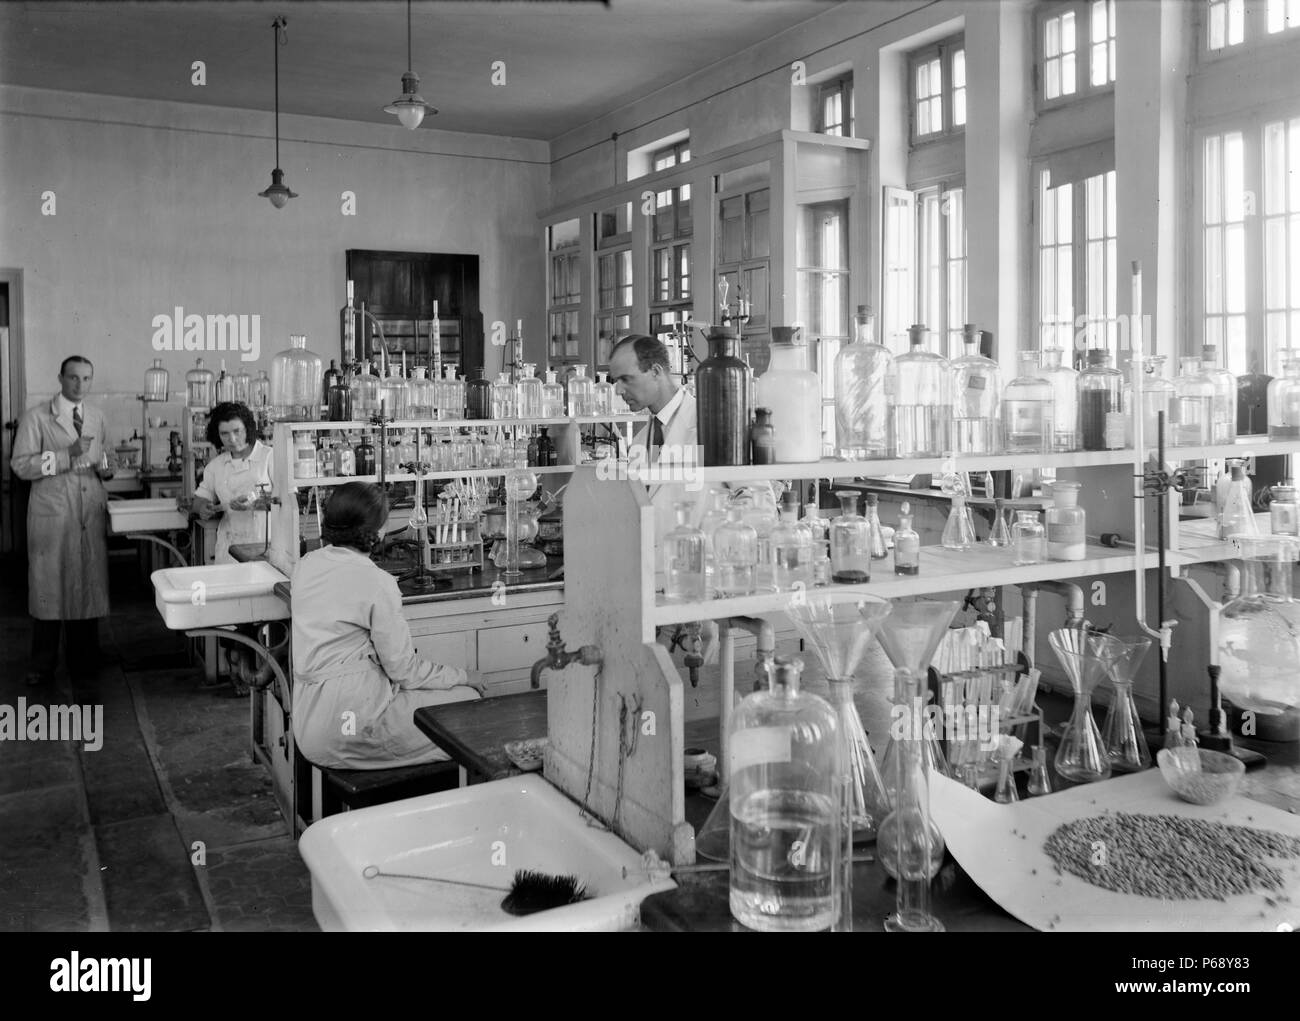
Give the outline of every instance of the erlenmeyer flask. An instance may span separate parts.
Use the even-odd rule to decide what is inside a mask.
[[[1114,687],[1114,696],[1102,730],[1102,739],[1113,770],[1117,772],[1134,772],[1150,768],[1151,757],[1133,697],[1133,684],[1135,675],[1151,645],[1151,639],[1144,637],[1119,639],[1119,654],[1111,662],[1109,670]]]
[[[1051,793],[1051,783],[1046,762],[1045,748],[1041,745],[1033,747],[1031,769],[1027,784],[1027,793],[1031,796],[1039,796]]]
[[[941,538],[941,546],[946,549],[957,550],[969,550],[976,542],[972,525],[966,509],[964,496],[958,494],[952,496],[952,507]]]
[[[1092,782],[1109,778],[1112,766],[1091,711],[1091,693],[1116,656],[1117,639],[1075,628],[1064,628],[1050,633],[1049,641],[1070,680],[1074,695],[1074,705],[1054,761],[1057,774],[1073,782]]]
[[[999,777],[994,799],[997,803],[1004,804],[1016,803],[1019,799],[1013,768],[1015,756],[1022,744],[1020,740],[1009,735],[1001,735],[998,739],[997,755],[999,766]]]
[[[989,546],[997,548],[1006,548],[1011,546],[1011,534],[1006,521],[1003,499],[999,498],[995,500],[995,518],[987,542]]]

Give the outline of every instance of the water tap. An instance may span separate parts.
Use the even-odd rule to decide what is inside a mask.
[[[585,645],[575,651],[566,650],[558,624],[559,616],[557,612],[548,617],[548,631],[547,654],[533,665],[530,672],[530,688],[539,689],[542,671],[546,669],[561,670],[574,662],[589,666],[599,666],[603,664],[603,651],[596,645]]]
[[[688,670],[690,684],[693,689],[699,686],[699,669],[705,664],[705,644],[702,621],[695,621],[679,625],[673,635],[672,649],[681,648],[685,654],[684,663]]]

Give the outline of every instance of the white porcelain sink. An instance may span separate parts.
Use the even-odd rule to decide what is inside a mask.
[[[289,607],[273,591],[275,584],[289,580],[268,563],[261,561],[241,563],[165,569],[153,572],[151,578],[156,594],[156,605],[168,629],[183,630],[289,618]]]
[[[137,532],[184,530],[188,524],[187,516],[177,509],[175,497],[157,499],[115,500],[108,502],[109,524],[111,534],[122,534]]]
[[[670,879],[653,880],[639,870],[639,853],[609,832],[590,826],[579,817],[579,807],[538,775],[525,775],[335,815],[311,825],[300,839],[300,851],[311,872],[314,916],[325,931],[455,931],[488,930],[545,931],[616,931],[637,926],[640,902],[652,893],[676,888]],[[517,869],[531,869],[557,875],[574,875],[585,884],[591,900],[526,916],[511,916],[500,908],[504,892],[439,883],[420,878],[394,878],[381,873],[441,878],[508,888]],[[367,866],[376,866],[381,875],[365,879]]]

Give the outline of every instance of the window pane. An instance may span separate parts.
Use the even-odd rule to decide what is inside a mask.
[[[1300,309],[1300,214],[1292,215],[1290,222],[1290,308],[1295,309]],[[1300,336],[1293,339],[1300,340]]]
[[[1117,198],[1116,171],[1110,171],[1105,175],[1106,183],[1106,235],[1112,238],[1117,236]]]
[[[1294,210],[1300,210],[1300,118],[1290,121],[1289,132],[1289,182],[1290,186],[1289,209]]]
[[[966,122],[966,91],[964,88],[955,91],[953,99],[953,117],[955,126],[964,126]]]
[[[1054,99],[1061,95],[1060,81],[1060,61],[1058,57],[1045,61],[1044,76],[1045,99]]]
[[[1067,183],[1054,190],[1057,196],[1056,205],[1057,220],[1056,229],[1056,240],[1058,244],[1067,244],[1073,241],[1073,185]]]
[[[1104,179],[1099,175],[1086,179],[1086,210],[1087,240],[1099,239],[1104,236],[1104,216],[1105,212],[1104,195]]]
[[[1049,174],[1046,170],[1040,174],[1040,204],[1041,208],[1040,221],[1040,242],[1044,245],[1051,245],[1055,239],[1055,229],[1056,215],[1055,210],[1056,192],[1048,186]]]
[[[1286,303],[1287,233],[1285,218],[1267,218],[1265,225],[1265,302],[1266,308],[1273,309],[1284,307]]]
[[[1287,180],[1286,126],[1284,122],[1275,122],[1266,125],[1264,131],[1264,210],[1266,215],[1274,215],[1285,211]]]
[[[1235,374],[1243,374],[1249,370],[1248,361],[1249,352],[1246,328],[1246,320],[1244,316],[1232,316],[1227,318],[1226,325],[1226,364],[1228,369]]]
[[[1244,38],[1244,0],[1229,0],[1228,7],[1228,24],[1227,41],[1230,46],[1241,43]]]
[[[1270,34],[1281,31],[1285,26],[1285,0],[1269,0],[1267,12],[1267,30]]]
[[[1226,311],[1230,313],[1245,313],[1245,236],[1244,225],[1237,223],[1225,228],[1224,274]]]
[[[1060,52],[1061,41],[1060,22],[1060,18],[1048,18],[1044,23],[1044,56],[1050,58],[1058,56]]]
[[[948,231],[948,258],[964,257],[966,253],[966,244],[964,214],[964,188],[954,188],[945,193],[943,209],[947,217]]]
[[[1076,47],[1075,38],[1075,16],[1073,12],[1067,12],[1061,16],[1061,52],[1068,54],[1073,53]]]
[[[965,61],[964,48],[955,50],[952,57],[953,77],[953,84],[954,88],[963,88],[966,86],[965,73]]]
[[[1061,73],[1062,83],[1062,92],[1067,95],[1071,95],[1076,92],[1075,77],[1075,54],[1068,53],[1062,57]]]
[[[941,94],[937,94],[930,100],[931,108],[930,118],[932,126],[932,130],[939,131],[943,129],[943,99]]]
[[[1221,149],[1221,136],[1213,135],[1205,138],[1204,165],[1204,222],[1208,224],[1221,223],[1222,213],[1222,186],[1220,169]]]
[[[1092,5],[1091,18],[1091,39],[1093,43],[1105,41],[1108,35],[1107,24],[1107,5],[1105,0],[1096,0]]]
[[[1222,227],[1211,227],[1205,230],[1204,248],[1205,270],[1205,309],[1207,313],[1219,313],[1223,311],[1222,250]]]
[[[1106,43],[1102,42],[1091,47],[1091,85],[1095,87],[1104,86],[1108,79],[1108,48]]]
[[[1228,222],[1240,222],[1243,218],[1244,195],[1245,189],[1244,182],[1243,141],[1241,133],[1233,132],[1224,136],[1224,180],[1223,184],[1224,210],[1224,219]]]
[[[1226,5],[1222,3],[1211,3],[1209,13],[1209,24],[1208,47],[1212,50],[1221,49],[1225,44]]]

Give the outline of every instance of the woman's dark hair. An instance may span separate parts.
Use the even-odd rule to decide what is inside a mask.
[[[255,419],[251,411],[245,404],[238,402],[226,402],[217,405],[210,414],[206,431],[206,439],[219,453],[222,448],[222,443],[219,433],[220,424],[234,420],[240,420],[245,425],[247,442],[251,445],[257,438],[257,428]]]
[[[324,508],[322,524],[322,541],[329,545],[350,547],[364,553],[368,553],[386,524],[388,516],[388,501],[383,489],[371,483],[349,482],[334,488]]]

